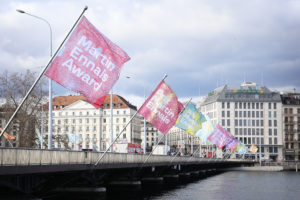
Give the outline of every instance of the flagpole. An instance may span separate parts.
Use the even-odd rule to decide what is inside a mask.
[[[156,148],[161,141],[163,137],[161,137],[160,140],[159,140],[154,148],[147,157],[143,163],[141,167],[145,166],[144,165],[148,160],[153,153]],[[178,116],[182,113],[186,106],[192,99],[192,98],[188,101],[189,102],[185,104],[183,109],[182,109],[178,115]],[[166,77],[166,74],[163,79],[162,79],[163,81]],[[167,134],[169,133],[165,134],[165,137]],[[152,97],[152,94],[151,95]]]
[[[0,135],[0,140],[2,137],[2,136],[12,121],[15,116],[18,112],[33,89],[38,82],[46,71],[51,63],[58,53],[61,48],[64,44],[67,39],[74,29],[85,12],[88,8],[89,7],[85,6],[82,12],[77,20],[65,38],[53,56],[51,57],[46,66],[39,75],[21,102],[13,114],[10,118],[8,122],[3,129]]]
[[[121,131],[111,143],[104,153],[100,156],[99,157],[95,164],[94,164],[95,166],[98,165],[98,164],[103,158],[106,153],[110,150],[112,146],[120,136],[126,128],[136,115],[137,115],[138,111],[136,111],[134,115],[133,115],[129,121]]]

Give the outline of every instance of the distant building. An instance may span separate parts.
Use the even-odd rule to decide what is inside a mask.
[[[281,95],[282,102],[283,116],[283,127],[284,145],[283,152],[285,160],[298,161],[300,160],[300,93],[294,93],[296,92],[292,93],[285,93]]]
[[[209,116],[214,123],[215,124],[219,124],[230,132],[234,136],[248,146],[254,144],[259,147],[263,158],[268,158],[279,161],[283,159],[282,153],[283,149],[282,132],[282,106],[280,94],[276,92],[273,92],[264,86],[259,86],[252,82],[245,82],[238,86],[229,86],[227,85],[217,88],[208,94],[201,106],[201,112]],[[255,156],[247,153],[246,157],[259,158],[259,153]]]
[[[154,146],[157,144],[158,140],[158,135],[159,133],[157,129],[150,123],[146,121],[146,150],[147,152],[151,152]],[[141,123],[141,131],[142,147],[143,149],[144,139],[144,120],[142,120]]]
[[[65,96],[55,97],[53,100],[53,148],[89,149],[102,150],[100,151],[106,150],[110,144],[110,133],[111,128],[110,123],[111,120],[110,115],[110,95],[108,95],[105,100],[102,106],[98,109],[86,101],[85,97],[81,96]],[[129,121],[136,111],[136,107],[131,104],[121,96],[117,95],[113,95],[113,140],[118,135]],[[142,117],[136,116],[129,124],[117,141],[117,143],[128,143],[141,144],[141,123]],[[79,145],[75,147],[67,138],[67,133],[71,133],[82,138],[82,141],[78,141]],[[48,134],[48,125],[46,121],[46,134]],[[45,104],[45,109],[48,107]]]

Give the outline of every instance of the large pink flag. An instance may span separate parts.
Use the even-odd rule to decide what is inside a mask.
[[[121,49],[98,31],[83,15],[81,20],[63,47],[55,58],[45,74],[46,76],[65,87],[73,91],[78,92],[84,95],[90,103],[99,108],[103,102],[106,96],[118,79],[123,64],[131,58]]]
[[[158,130],[164,134],[166,134],[169,130],[176,122],[178,115],[183,108],[183,106],[178,100],[177,96],[169,86],[162,80],[160,83],[144,103],[138,111],[140,114],[146,118],[146,120],[153,124]]]

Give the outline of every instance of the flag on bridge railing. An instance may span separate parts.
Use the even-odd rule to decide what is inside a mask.
[[[206,142],[208,137],[209,137],[211,133],[215,130],[215,127],[213,123],[211,122],[210,118],[206,115],[205,114],[206,121],[202,123],[202,128],[197,131],[195,135],[199,137],[203,142]]]
[[[17,138],[15,136],[11,135],[6,132],[4,132],[3,136],[8,140],[14,140]],[[2,127],[1,129],[0,127],[0,134],[3,130]]]
[[[237,143],[236,150],[238,154],[244,154],[248,152],[248,148],[245,144],[240,141]]]
[[[238,140],[233,136],[232,135],[229,141],[227,145],[226,143],[226,148],[229,149],[233,150],[234,149],[235,149],[238,143]]]
[[[218,124],[216,127],[216,128],[208,138],[208,140],[212,142],[212,143],[216,145],[220,148],[222,149],[226,144],[228,144],[231,138],[231,135],[224,129]]]
[[[183,108],[183,105],[179,102],[177,97],[174,91],[166,84],[163,79],[159,84],[143,104],[138,111],[141,115],[161,132],[161,133],[166,134],[169,130],[176,122],[178,115]]]
[[[77,134],[67,133],[67,135],[69,139],[69,140],[71,143],[75,143],[77,140],[78,142],[83,140],[82,136],[76,135]]]
[[[256,147],[254,144],[252,144],[249,149],[249,153],[250,151],[253,155],[254,154],[258,151],[257,145]]]
[[[176,122],[175,126],[184,130],[190,134],[193,135],[200,129],[202,128],[202,123],[206,121],[206,120],[203,114],[199,111],[198,110],[194,104],[190,102],[190,103],[187,104],[184,109],[180,114]]]
[[[60,50],[48,69],[45,74],[47,76],[64,87],[73,91],[83,94],[91,104],[98,108],[101,106],[106,96],[118,79],[123,64],[130,59],[126,53],[102,34],[83,16],[68,40]]]

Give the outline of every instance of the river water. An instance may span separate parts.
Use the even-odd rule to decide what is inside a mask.
[[[300,173],[294,172],[247,172],[233,171],[231,172],[226,172],[190,183],[176,186],[171,188],[160,188],[154,187],[149,190],[141,192],[125,192],[119,193],[114,196],[104,194],[97,197],[89,197],[89,195],[69,196],[65,197],[64,200],[70,199],[99,200],[176,200],[300,200]],[[23,198],[25,199],[39,199],[40,198]],[[5,198],[0,196],[0,199],[7,199]],[[51,199],[59,199],[55,197]],[[19,199],[24,199],[22,198],[16,198]]]
[[[300,173],[292,172],[235,172],[227,172],[201,180],[200,181],[181,186],[177,189],[166,191],[159,196],[146,198],[144,199],[153,200],[224,200],[300,200]]]

